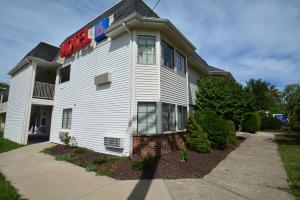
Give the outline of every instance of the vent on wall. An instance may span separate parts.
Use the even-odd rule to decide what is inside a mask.
[[[120,138],[104,137],[104,146],[109,148],[113,148],[122,149],[123,147],[123,140]]]

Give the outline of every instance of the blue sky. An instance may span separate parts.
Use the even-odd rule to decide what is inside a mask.
[[[250,78],[262,78],[281,88],[290,83],[300,82],[300,0],[195,0],[191,1],[181,0],[161,0],[155,10],[160,17],[169,19],[197,48],[197,52],[211,65],[230,71],[239,82],[243,84]],[[0,25],[1,29],[0,36],[0,82],[10,82],[7,72],[19,62],[25,54],[41,41],[44,41],[57,46],[68,36],[97,16],[103,11],[115,4],[118,0],[89,0],[85,1],[79,0],[0,0]],[[144,0],[151,7],[155,6],[156,0]]]

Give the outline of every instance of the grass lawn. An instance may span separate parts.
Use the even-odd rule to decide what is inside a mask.
[[[0,173],[0,200],[19,200],[20,198],[20,196],[15,188],[11,185],[9,181],[7,181],[2,173]],[[4,133],[0,132],[0,153],[1,153],[18,148],[22,146],[16,143],[3,138],[3,134]]]
[[[278,149],[280,154],[286,170],[290,181],[291,182],[290,187],[293,193],[296,197],[296,198],[300,200],[300,134],[298,135],[278,135],[276,136],[276,140],[278,145]]]

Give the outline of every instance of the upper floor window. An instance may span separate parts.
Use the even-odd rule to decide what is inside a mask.
[[[138,64],[155,64],[155,58],[156,54],[155,49],[155,37],[153,36],[147,36],[139,35],[138,38]]]
[[[163,132],[167,131],[171,131],[176,129],[176,121],[175,110],[175,106],[176,105],[172,104],[163,103],[162,106],[162,120]]]
[[[186,72],[186,68],[185,57],[183,55],[176,51],[175,56],[175,64],[176,70],[178,73],[185,74]]]
[[[62,128],[65,129],[71,129],[72,117],[72,109],[63,109],[62,125]]]
[[[71,65],[67,65],[69,66],[64,67],[59,70],[59,83],[63,83],[69,81],[70,79],[70,69]]]
[[[163,65],[168,67],[174,69],[174,50],[170,45],[163,41],[161,41],[161,50]]]

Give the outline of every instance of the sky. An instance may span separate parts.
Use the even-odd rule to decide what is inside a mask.
[[[199,55],[211,65],[231,72],[237,81],[243,84],[251,78],[260,78],[274,84],[281,90],[288,84],[300,82],[300,0],[188,0],[161,0],[154,11],[161,17],[169,19],[195,46]],[[0,82],[9,82],[10,78],[7,74],[25,55],[41,41],[59,46],[64,39],[82,27],[105,10],[118,2],[117,0],[27,0],[0,0]],[[153,8],[158,0],[145,0],[149,7]]]

